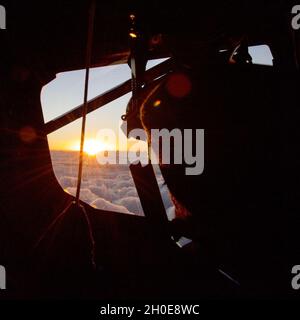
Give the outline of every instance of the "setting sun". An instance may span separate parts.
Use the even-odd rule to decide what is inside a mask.
[[[95,155],[99,152],[103,151],[107,149],[107,145],[104,143],[98,140],[93,139],[89,139],[84,142],[84,152],[88,154],[89,155]],[[79,142],[75,144],[71,149],[75,151],[79,151],[80,149],[80,144]]]

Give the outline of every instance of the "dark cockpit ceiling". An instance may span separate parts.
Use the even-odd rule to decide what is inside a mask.
[[[275,36],[277,42],[284,41],[289,37],[288,19],[291,14],[291,1],[282,0],[276,1],[241,0],[219,1],[186,1],[179,3],[172,1],[113,1],[97,1],[97,7],[95,23],[95,34],[93,48],[93,66],[100,66],[115,63],[126,62],[129,54],[128,36],[129,24],[129,14],[134,13],[137,19],[137,27],[145,37],[151,37],[161,33],[170,35],[179,41],[184,37],[195,41],[195,52],[199,43],[209,45],[217,43],[220,47],[225,47],[229,37],[246,34],[251,44],[256,44],[274,42]],[[4,56],[24,65],[34,66],[41,71],[59,72],[73,69],[80,69],[84,67],[89,1],[19,1],[9,0],[5,5],[7,12],[7,34],[3,35],[6,42]],[[150,52],[150,59],[170,55],[163,45],[159,45]]]

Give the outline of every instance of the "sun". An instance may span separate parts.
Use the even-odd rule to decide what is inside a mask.
[[[92,139],[87,139],[84,143],[84,147],[83,149],[85,153],[91,156],[93,156],[97,154],[99,152],[103,151],[107,149],[107,145],[104,143],[98,140]],[[79,151],[80,149],[80,144],[78,141],[71,149],[75,151]]]
[[[90,139],[91,140],[86,140],[84,144],[84,152],[85,152],[89,155],[95,155],[99,152],[104,151],[106,147],[105,144],[98,140]]]

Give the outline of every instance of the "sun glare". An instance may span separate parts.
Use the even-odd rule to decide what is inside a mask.
[[[84,152],[91,156],[95,155],[99,152],[104,151],[107,149],[107,145],[104,143],[98,140],[93,139],[89,139],[84,142]],[[78,141],[71,149],[75,151],[79,151],[80,149],[80,144]]]

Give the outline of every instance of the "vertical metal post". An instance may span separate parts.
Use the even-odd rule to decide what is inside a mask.
[[[77,185],[76,196],[75,200],[76,204],[79,204],[80,193],[82,177],[84,150],[85,130],[86,126],[86,120],[88,101],[89,74],[91,65],[92,51],[94,28],[95,11],[96,7],[96,1],[92,0],[91,5],[89,12],[88,33],[87,41],[86,58],[86,66],[85,81],[84,96],[84,100],[82,112],[82,122],[81,135],[80,150],[79,159],[78,176]]]

